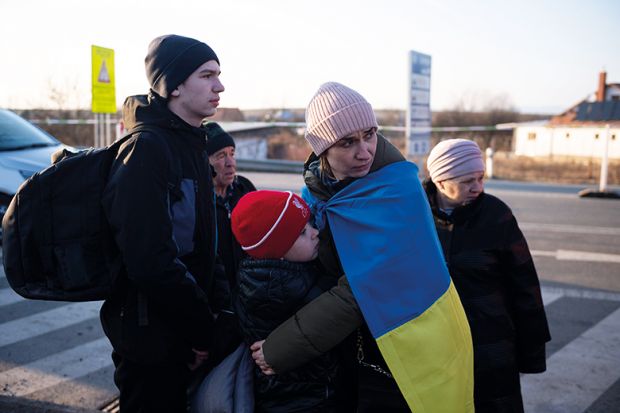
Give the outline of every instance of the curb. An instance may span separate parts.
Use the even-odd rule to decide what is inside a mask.
[[[603,191],[591,189],[584,189],[578,193],[579,197],[597,198],[614,199],[620,199],[620,195],[616,192],[612,191]]]

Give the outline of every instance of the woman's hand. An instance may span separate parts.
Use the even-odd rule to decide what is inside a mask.
[[[204,350],[204,351],[193,349],[192,350],[194,354],[194,358],[193,362],[187,364],[188,368],[192,371],[196,370],[199,367],[207,360],[209,355],[208,351]]]
[[[252,352],[252,356],[255,362],[259,367],[265,375],[274,375],[275,371],[272,368],[265,360],[262,347],[265,340],[261,340],[263,341],[258,341],[254,343],[249,347]]]

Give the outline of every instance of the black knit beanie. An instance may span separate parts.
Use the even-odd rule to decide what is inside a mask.
[[[234,149],[235,143],[231,135],[229,134],[220,127],[220,125],[215,122],[209,122],[203,127],[206,129],[207,139],[206,149],[209,156],[226,147],[232,146]]]
[[[219,62],[217,55],[207,44],[191,38],[175,35],[163,35],[152,40],[149,46],[147,55],[145,59],[146,74],[152,90],[165,99],[199,67],[206,62],[212,60]]]

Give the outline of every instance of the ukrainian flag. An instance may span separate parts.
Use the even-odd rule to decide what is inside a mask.
[[[323,207],[331,229],[340,259],[357,302],[386,362],[409,406],[416,413],[443,412],[450,413],[473,412],[473,358],[472,341],[468,323],[458,295],[449,275],[426,197],[418,178],[418,169],[414,163],[402,161],[387,166],[352,183],[332,197]]]

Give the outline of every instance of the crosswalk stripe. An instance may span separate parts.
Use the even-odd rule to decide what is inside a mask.
[[[563,250],[557,250],[557,260],[573,260],[582,261],[601,262],[620,263],[620,254],[612,254],[592,252],[583,251]]]
[[[74,324],[88,319],[97,317],[102,303],[98,301],[97,302],[75,303],[64,306],[40,313],[7,322],[0,325],[0,347],[4,346]]]
[[[564,295],[560,292],[555,291],[546,289],[544,287],[540,289],[542,290],[541,291],[544,305],[546,306],[550,304]]]
[[[555,224],[524,222],[519,222],[519,226],[522,230],[531,231],[561,233],[590,234],[595,235],[620,235],[620,228],[577,225]]]
[[[613,254],[601,253],[585,251],[563,250],[550,251],[544,250],[530,250],[532,256],[541,256],[554,258],[558,260],[578,261],[595,262],[599,262],[620,263],[620,254]]]
[[[83,376],[111,365],[110,353],[112,349],[107,338],[102,338],[47,357],[22,366],[11,369],[2,373],[2,387],[0,387],[0,394],[10,396],[21,397]]]
[[[582,413],[617,380],[620,370],[620,309],[618,309],[551,356],[547,361],[547,370],[544,374],[530,375],[524,375],[521,380],[524,397],[525,411],[576,413]]]
[[[562,296],[569,297],[587,299],[601,300],[619,302],[620,300],[620,293],[606,291],[602,291],[583,289],[559,287],[547,286],[542,286],[541,290],[543,294],[558,294]]]
[[[537,412],[583,412],[620,377],[620,308],[549,357],[547,361],[547,372],[540,375],[524,375],[521,380],[526,411]],[[4,371],[0,375],[0,395],[23,396],[53,388],[112,365],[110,357],[111,346],[107,338],[102,337],[93,341],[70,348]],[[0,324],[0,347],[5,346],[97,317],[101,302],[70,303],[58,308]],[[587,298],[620,302],[620,293],[559,287],[546,285],[541,287],[545,307],[563,297]],[[0,290],[0,305],[6,304],[5,300],[18,300],[10,293]]]

